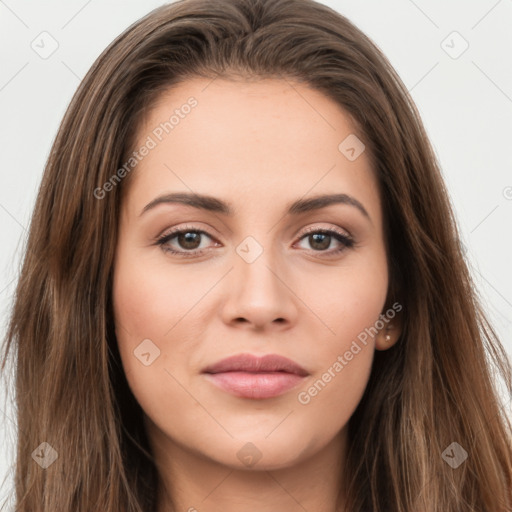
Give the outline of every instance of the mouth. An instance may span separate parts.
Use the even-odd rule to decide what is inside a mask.
[[[279,355],[271,354],[260,357],[249,354],[240,354],[222,360],[205,368],[202,372],[209,381],[221,389],[240,398],[257,399],[263,399],[275,397],[283,394],[301,383],[309,373],[294,361]]]

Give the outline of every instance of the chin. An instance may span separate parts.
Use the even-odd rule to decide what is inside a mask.
[[[266,438],[264,433],[254,437],[249,433],[243,436],[243,440],[235,440],[225,445],[217,445],[215,452],[206,455],[216,462],[235,470],[242,470],[265,471],[282,469],[294,466],[312,455],[315,451],[314,441],[305,444],[305,436],[298,432],[283,432],[273,440],[272,434]]]

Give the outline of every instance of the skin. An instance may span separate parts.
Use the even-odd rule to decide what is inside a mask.
[[[347,423],[356,408],[368,382],[374,351],[390,348],[400,336],[400,316],[394,317],[390,331],[381,330],[343,369],[306,405],[299,402],[297,393],[309,389],[366,328],[371,327],[387,309],[388,273],[379,190],[367,151],[351,162],[338,149],[339,143],[356,130],[348,115],[335,102],[307,86],[282,80],[241,81],[194,79],[184,82],[163,94],[140,128],[137,147],[141,146],[154,129],[193,95],[199,104],[137,164],[121,208],[113,290],[116,332],[122,361],[131,390],[143,409],[145,424],[161,478],[158,511],[269,512],[277,510],[335,512],[345,503],[343,493],[336,499],[343,477],[343,463],[347,447]],[[310,373],[298,386],[277,397],[260,400],[236,397],[209,383],[200,371],[207,365],[238,353],[283,355],[297,362]],[[161,204],[140,215],[145,206],[163,193],[191,191],[216,197],[233,205],[233,217],[180,204]],[[354,205],[336,204],[294,216],[285,214],[286,205],[295,200],[333,192],[348,194],[360,201],[369,214],[369,220]],[[183,252],[205,249],[202,254],[187,258],[168,253],[154,241],[174,228],[206,230],[196,245],[184,245],[176,236],[166,247]],[[355,245],[334,253],[342,244],[333,237],[323,244],[303,234],[306,228],[334,229],[355,239]],[[145,338],[159,348],[160,355],[146,367],[133,353]],[[249,264],[235,249],[250,235],[264,251]],[[262,457],[250,468],[236,454],[242,449]]]

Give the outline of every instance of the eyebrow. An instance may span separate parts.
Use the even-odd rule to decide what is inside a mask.
[[[199,209],[229,216],[233,216],[235,210],[227,203],[214,197],[210,196],[193,193],[181,193],[170,193],[159,196],[154,199],[144,207],[139,216],[161,204],[184,204]],[[334,204],[342,204],[352,206],[356,208],[371,222],[371,218],[364,206],[355,198],[349,195],[342,193],[334,194],[319,195],[304,199],[297,200],[287,205],[287,209],[286,214],[293,215],[298,215],[307,212],[318,210]]]

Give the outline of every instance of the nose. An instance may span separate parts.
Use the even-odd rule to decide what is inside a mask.
[[[226,292],[221,314],[225,323],[231,325],[243,325],[247,328],[259,330],[272,329],[287,329],[296,322],[298,315],[298,309],[297,304],[299,300],[293,289],[293,281],[290,271],[286,272],[286,263],[276,255],[274,251],[265,249],[254,261],[246,260],[237,253],[234,254],[234,261],[233,268],[224,284]]]

